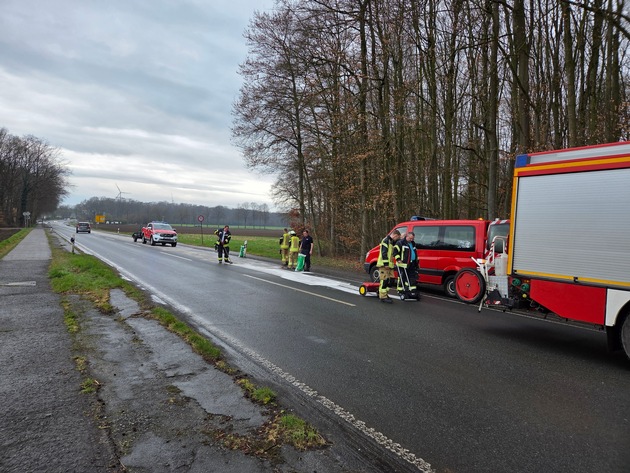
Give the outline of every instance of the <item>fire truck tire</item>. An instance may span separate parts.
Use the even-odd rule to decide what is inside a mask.
[[[621,344],[627,358],[630,359],[630,314],[627,314],[625,318],[621,327],[620,334]]]
[[[485,281],[481,274],[476,270],[472,268],[462,268],[455,276],[455,280],[454,285],[457,298],[463,302],[471,304],[476,304],[482,299],[485,293],[486,287]]]

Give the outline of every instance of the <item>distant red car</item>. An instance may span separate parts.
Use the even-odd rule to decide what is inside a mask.
[[[440,285],[446,294],[452,297],[456,296],[454,281],[455,274],[464,267],[477,268],[472,258],[484,258],[487,248],[487,236],[492,240],[497,234],[506,236],[509,232],[509,221],[492,224],[489,237],[487,234],[489,229],[490,220],[412,220],[400,223],[393,228],[399,230],[402,235],[412,230],[415,234],[416,251],[419,263],[418,282],[424,284]],[[379,245],[367,252],[364,264],[364,268],[374,282],[379,280],[379,271],[376,266],[379,250]]]

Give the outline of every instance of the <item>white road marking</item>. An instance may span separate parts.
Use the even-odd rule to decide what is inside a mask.
[[[193,261],[192,259],[184,257],[177,255],[172,254],[165,251],[162,251],[159,253],[176,258],[182,259],[188,261]]]
[[[328,300],[353,307],[357,305],[332,298],[308,291],[289,286],[274,282],[264,279],[249,275],[245,274],[244,276],[274,285],[289,289],[295,291],[318,297],[324,299]]]
[[[36,286],[36,281],[24,281],[22,282],[14,282],[4,283],[0,283],[0,286]]]

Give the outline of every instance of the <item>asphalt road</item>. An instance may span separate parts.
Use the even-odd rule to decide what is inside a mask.
[[[630,472],[630,363],[620,354],[607,354],[604,333],[492,311],[477,313],[476,308],[425,293],[421,302],[396,301],[391,305],[380,304],[375,297],[359,297],[356,286],[313,274],[290,272],[264,262],[239,258],[233,248],[235,265],[218,265],[215,252],[179,245],[175,248],[137,244],[130,237],[99,233],[74,235],[73,229],[55,225],[55,230],[76,238],[78,244],[116,267],[119,271],[186,316],[228,348],[233,355],[288,392],[296,391],[304,403],[311,402],[341,422],[349,421],[420,468],[454,472],[544,471],[565,472]]]

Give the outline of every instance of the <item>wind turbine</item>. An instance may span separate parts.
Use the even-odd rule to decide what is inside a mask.
[[[118,204],[116,206],[116,213],[119,214],[118,217],[119,221],[120,219],[121,215],[120,214],[120,203],[122,202],[123,198],[122,199],[122,194],[130,194],[127,192],[123,192],[117,184],[116,182],[115,184],[118,190],[119,191],[117,196],[116,199],[118,202]],[[117,224],[118,222],[118,221],[116,222]]]
[[[122,194],[130,194],[127,192],[122,192],[117,183],[115,184],[119,192],[116,198],[117,199],[120,201],[122,200]]]

